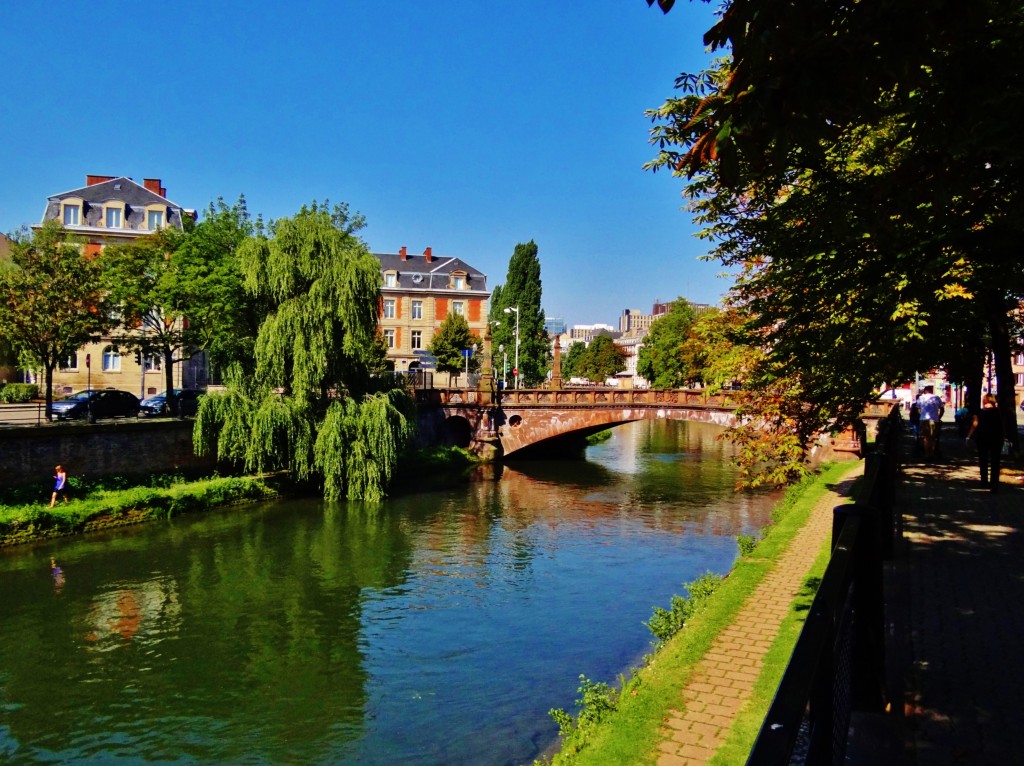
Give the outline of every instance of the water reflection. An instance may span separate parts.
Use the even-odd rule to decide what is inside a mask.
[[[495,468],[467,487],[396,498],[379,509],[294,501],[153,525],[0,553],[0,756],[13,762],[272,762],[390,764],[495,764],[529,762],[556,736],[547,709],[572,704],[579,674],[611,680],[649,648],[650,635],[641,623],[686,582],[707,569],[726,571],[735,555],[734,535],[763,525],[769,499],[730,493],[735,475],[712,428],[646,422],[619,429],[611,441],[590,450],[588,462],[537,462]],[[57,589],[48,562],[56,554],[64,583]]]

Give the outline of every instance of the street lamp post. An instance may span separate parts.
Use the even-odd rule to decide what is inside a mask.
[[[514,369],[515,383],[515,389],[519,390],[520,386],[519,353],[520,342],[519,319],[520,310],[518,306],[513,307],[508,307],[504,308],[504,313],[509,314],[514,312],[516,317],[515,332],[515,365]]]

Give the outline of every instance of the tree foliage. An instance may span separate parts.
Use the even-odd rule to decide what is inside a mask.
[[[880,382],[910,379],[916,370],[969,368],[985,344],[997,351],[1000,390],[1014,390],[1009,358],[1014,312],[1024,294],[1024,267],[1017,254],[1021,231],[1021,146],[1010,126],[1024,114],[1024,92],[1018,58],[1024,35],[1024,14],[1018,1],[982,0],[969,6],[947,0],[909,5],[891,0],[866,0],[853,4],[765,0],[756,4],[728,2],[704,42],[731,53],[704,72],[683,74],[676,80],[680,94],[652,112],[652,139],[661,152],[650,168],[665,168],[686,179],[685,194],[717,257],[739,275],[729,301],[748,317],[749,345],[764,353],[746,378],[756,394],[747,412],[747,429],[788,421],[799,439],[854,422]],[[799,462],[802,453],[780,445],[777,462]],[[748,466],[772,457],[766,444],[748,455]],[[1010,417],[1013,397],[1002,397],[1000,405]]]
[[[278,220],[267,235],[259,232],[244,241],[238,251],[246,291],[269,307],[254,344],[255,370],[250,377],[236,367],[227,380],[227,393],[203,398],[195,428],[197,449],[204,452],[216,446],[219,457],[242,462],[247,469],[262,472],[285,469],[298,481],[320,480],[326,498],[352,497],[376,500],[383,496],[398,456],[411,436],[414,422],[411,400],[401,391],[373,392],[369,368],[376,331],[380,281],[379,264],[356,234],[363,224],[362,216],[350,215],[346,205],[313,204],[292,217]]]
[[[538,246],[532,241],[517,244],[510,259],[505,283],[495,287],[492,293],[490,315],[492,330],[493,345],[503,344],[512,358],[516,343],[516,313],[505,313],[505,308],[518,308],[519,344],[519,372],[521,384],[525,386],[535,385],[544,380],[551,361],[551,346],[544,326],[545,316],[541,304],[542,297],[541,266],[538,254]]]
[[[483,346],[478,336],[471,333],[468,322],[463,315],[452,312],[443,321],[429,344],[429,352],[436,357],[436,370],[449,373],[449,386],[453,374],[458,374],[466,369],[467,363],[462,351],[469,349],[474,351],[469,361],[469,371],[476,371],[479,367],[479,354]]]
[[[23,366],[43,369],[45,381],[46,417],[51,419],[53,372],[58,365],[77,351],[85,342],[99,337],[109,323],[108,302],[101,285],[99,263],[84,254],[82,245],[69,236],[58,222],[51,221],[34,231],[30,237],[13,243],[10,264],[0,271],[0,332],[19,355]]]
[[[616,345],[611,337],[604,335],[600,335],[593,338],[574,362],[574,376],[584,377],[593,382],[602,382],[625,369],[626,355],[622,349]]]
[[[681,387],[694,380],[695,373],[684,365],[683,346],[696,317],[693,307],[684,298],[679,298],[670,304],[668,312],[654,321],[638,352],[637,372],[655,388],[674,388]]]

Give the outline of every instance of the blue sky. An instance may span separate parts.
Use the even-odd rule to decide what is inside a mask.
[[[160,178],[174,203],[201,210],[220,195],[230,202],[244,192],[251,212],[269,219],[290,215],[312,199],[345,202],[368,218],[362,234],[374,252],[395,252],[405,244],[410,252],[459,257],[487,274],[490,288],[505,281],[509,258],[518,242],[538,242],[545,311],[573,323],[616,323],[623,308],[649,309],[656,298],[716,303],[729,286],[718,264],[697,261],[704,250],[680,198],[681,180],[640,169],[654,154],[643,112],[671,97],[676,74],[700,70],[709,59],[700,39],[713,20],[711,4],[681,1],[668,16],[640,0],[430,0],[303,2],[185,2],[168,5],[121,2],[5,4],[0,50],[5,86],[0,153],[0,231],[39,221],[48,195],[82,186],[88,173]]]

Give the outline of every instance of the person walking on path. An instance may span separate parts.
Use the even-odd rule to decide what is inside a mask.
[[[69,502],[66,487],[67,475],[62,465],[57,465],[55,468],[56,473],[54,477],[55,483],[50,503],[50,508],[54,507],[58,494],[62,496],[65,502]]]
[[[968,443],[973,437],[977,448],[980,471],[981,485],[989,487],[992,492],[997,492],[999,480],[1001,454],[1004,438],[1002,415],[998,410],[996,396],[990,393],[984,395],[980,412],[976,413],[967,436]]]
[[[917,402],[920,412],[920,424],[923,441],[925,460],[933,460],[938,454],[939,437],[941,426],[941,419],[944,412],[944,404],[941,398],[935,394],[933,385],[926,385]]]

